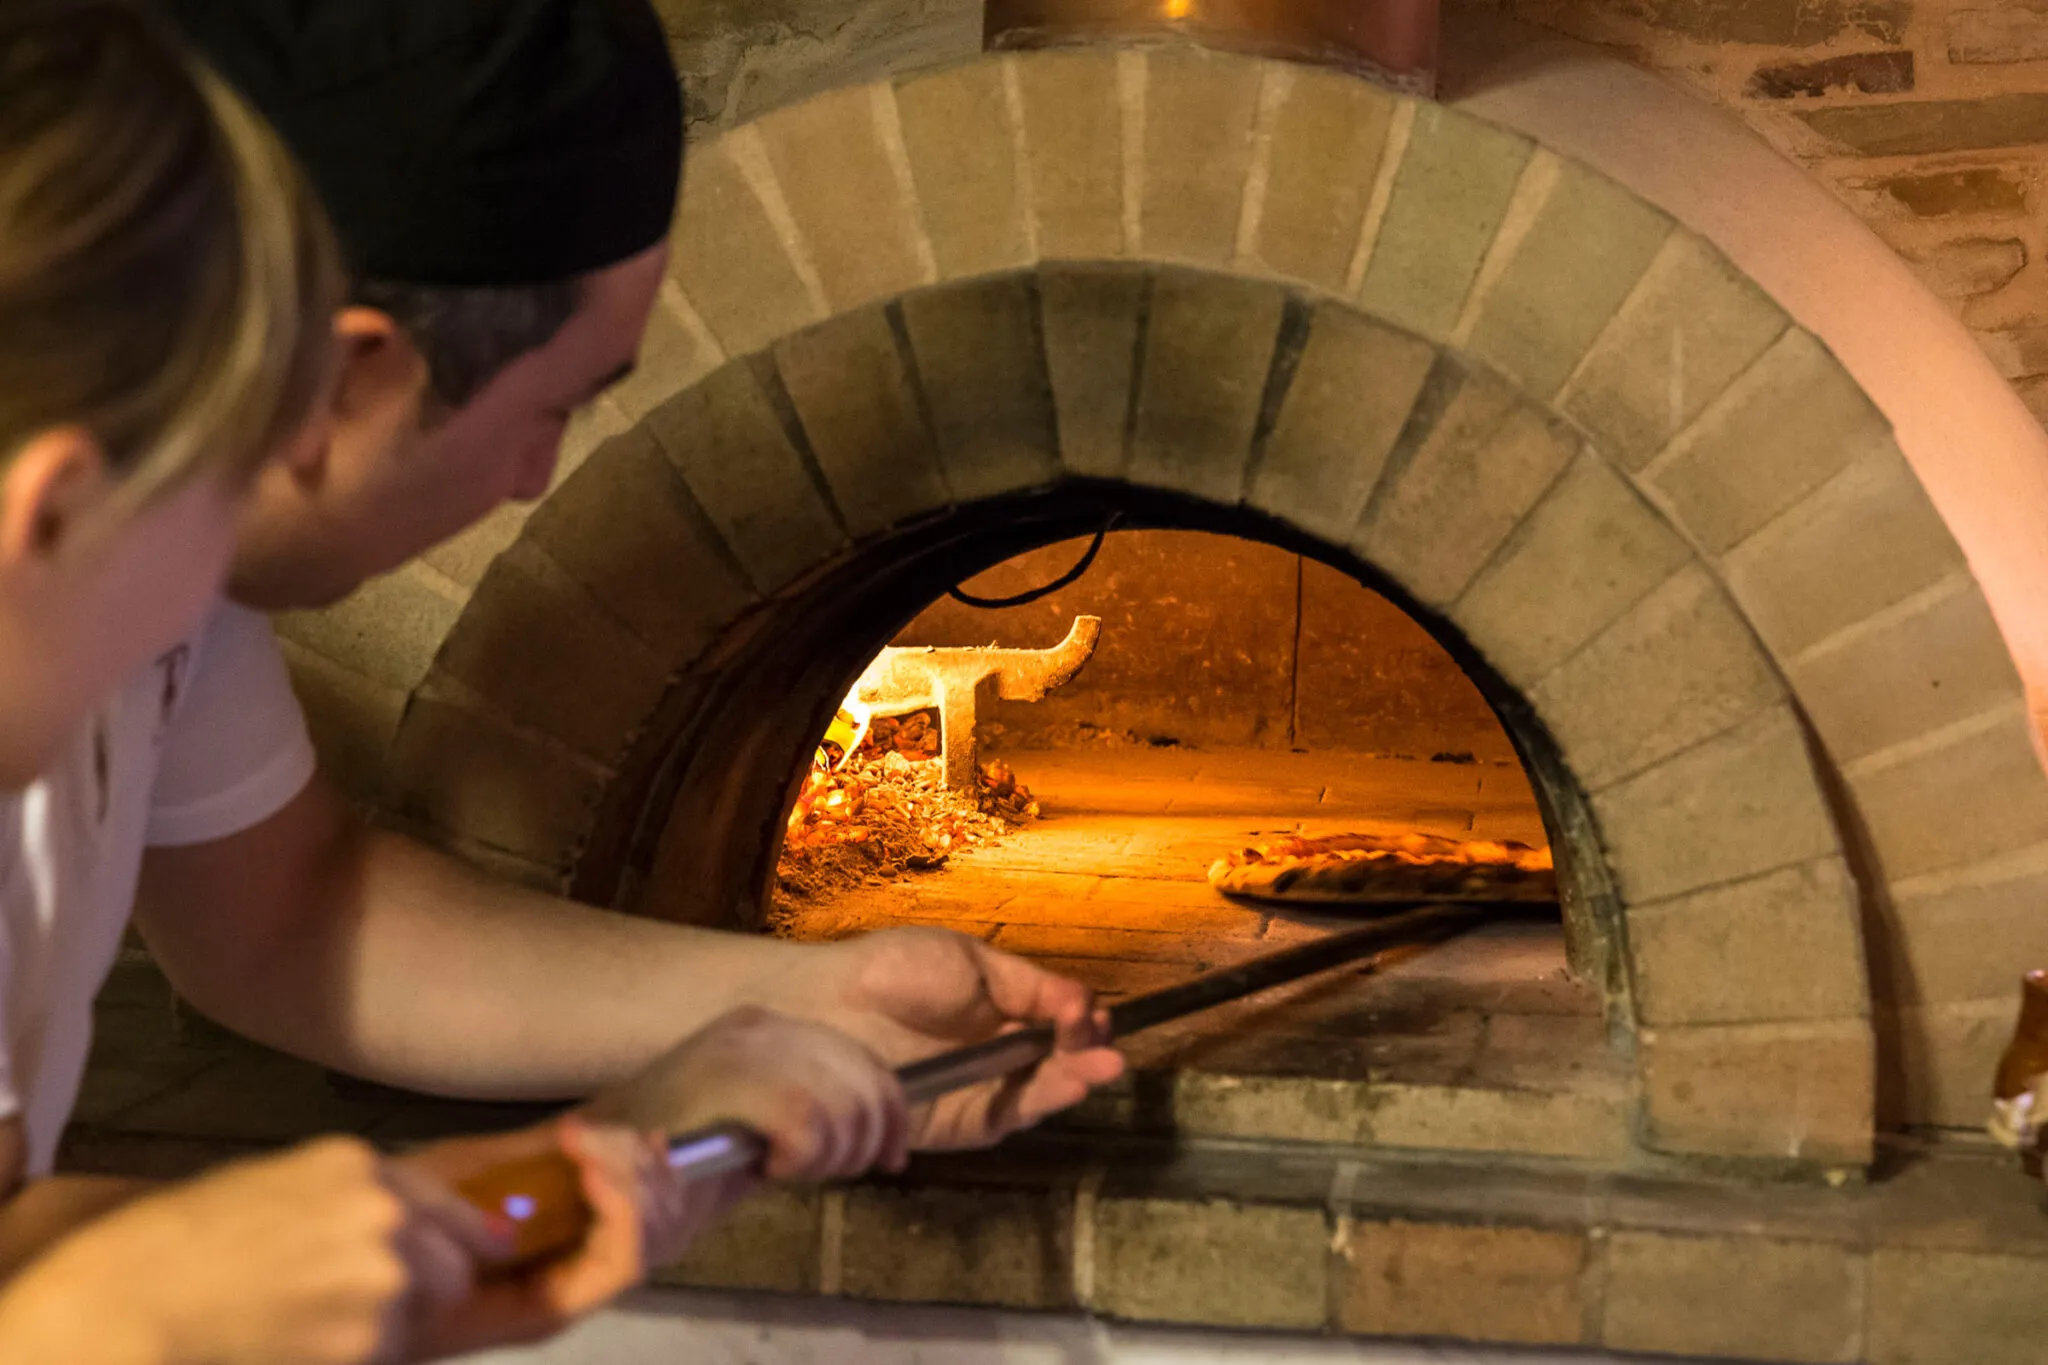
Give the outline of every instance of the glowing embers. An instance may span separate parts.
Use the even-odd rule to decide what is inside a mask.
[[[777,869],[777,900],[808,899],[943,866],[955,852],[990,842],[1039,814],[1037,800],[1001,760],[980,766],[973,789],[961,790],[945,784],[936,712],[923,710],[904,717],[885,717],[857,727],[842,709],[791,810]]]

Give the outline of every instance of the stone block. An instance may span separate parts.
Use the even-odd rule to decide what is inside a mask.
[[[1144,140],[1139,213],[1140,241],[1147,258],[1177,260],[1206,265],[1225,265],[1234,257],[1252,151],[1253,122],[1259,103],[1263,64],[1191,46],[1150,50],[1144,55]]]
[[[2048,379],[2033,377],[2019,381],[2013,387],[2036,420],[2048,425]]]
[[[1709,571],[1695,561],[1654,590],[1539,682],[1528,694],[1583,786],[1597,791],[1724,730],[1787,695],[1778,676],[1741,615]]]
[[[1270,128],[1270,151],[1255,231],[1246,253],[1249,260],[1273,272],[1334,293],[1344,290],[1384,151],[1394,101],[1386,93],[1347,74],[1306,67],[1270,67],[1267,80],[1283,82]]]
[[[1580,163],[1562,162],[1554,184],[1499,274],[1481,296],[1467,344],[1467,351],[1519,382],[1532,397],[1548,399],[1558,392],[1633,289],[1673,229],[1671,220],[1643,199]]]
[[[1788,709],[1774,707],[1762,715],[1594,796],[1593,805],[1608,859],[1628,903],[1642,904],[1839,853],[1836,831],[1813,768],[1802,729]]]
[[[667,667],[678,667],[692,660],[756,598],[731,555],[654,437],[643,427],[607,443],[533,513],[526,538],[584,588]]]
[[[1595,1086],[1584,1090],[1496,1089],[1390,1084],[1376,1087],[1376,1103],[1370,1119],[1373,1143],[1385,1147],[1483,1152],[1503,1152],[1600,1162],[1624,1161],[1632,1147],[1627,1099],[1619,1092]]]
[[[1990,1086],[2003,1050],[2013,1035],[2020,999],[2018,976],[2024,965],[2008,958],[2008,984],[1994,999],[1903,1007],[1887,1022],[1895,1029],[1900,1087],[1898,1121],[1909,1124],[1965,1129],[1980,1133],[1989,1115]]]
[[[1008,104],[1006,62],[981,61],[899,83],[895,92],[898,116],[924,222],[941,280],[974,275],[1027,265],[1031,256],[1028,213],[1017,138]]]
[[[2028,262],[2026,245],[2020,238],[1975,236],[1956,239],[1906,253],[1908,261],[1932,291],[1950,301],[1962,301],[1994,293],[2011,283]]]
[[[1316,308],[1307,340],[1272,429],[1258,455],[1248,483],[1247,502],[1330,541],[1341,543],[1350,537],[1413,410],[1435,358],[1434,348],[1410,335],[1390,329],[1339,305]]]
[[[1653,508],[1597,455],[1584,450],[1509,537],[1447,613],[1506,679],[1529,687],[1692,558],[1688,547]]]
[[[2048,321],[1999,330],[1974,332],[1980,343],[2003,375],[2009,379],[2019,379],[2048,373]]]
[[[754,1192],[695,1240],[683,1260],[655,1270],[650,1278],[657,1284],[704,1288],[764,1290],[804,1294],[818,1293],[821,1262],[821,1192],[815,1189],[769,1186]]]
[[[2048,141],[2048,93],[2032,91],[1973,99],[1900,101],[1861,105],[1850,105],[1803,111],[1799,115],[1815,132],[1853,154],[1872,157],[1914,156],[1995,148],[2028,146]]]
[[[414,698],[400,726],[391,759],[386,790],[394,810],[438,828],[545,866],[566,867],[585,837],[593,810],[610,776],[602,768],[547,746],[454,700],[424,692]]]
[[[1996,64],[2048,59],[2048,10],[2015,5],[1955,10],[1946,16],[1945,32],[1949,61],[1960,64]]]
[[[1829,858],[1648,905],[1632,905],[1627,911],[1627,946],[1638,1021],[1647,1026],[1858,1018],[1869,1012],[1866,964],[1857,889],[1840,857]]]
[[[843,1292],[853,1298],[1058,1310],[1075,1306],[1072,1273],[1072,1195],[1063,1191],[930,1186],[917,1188],[858,1188],[848,1191],[843,1247]]]
[[[1842,470],[1890,439],[1890,425],[1822,343],[1804,330],[1790,329],[1643,472],[1643,478],[1669,504],[1675,519],[1710,555],[1724,553]]]
[[[745,355],[785,334],[822,318],[822,301],[814,296],[749,180],[742,159],[765,162],[757,128],[740,128],[692,148],[686,160],[678,214],[671,236],[670,273],[729,355]]]
[[[2015,1254],[2048,1261],[2048,1221],[2041,1216],[2040,1177],[2026,1174],[2023,1163],[2002,1152],[1956,1143],[1942,1156],[1926,1146],[1902,1161],[1873,1189],[1859,1220],[1873,1245],[1892,1250],[1923,1248],[1950,1252]]]
[[[2041,1359],[2041,1309],[2042,1261],[2032,1257],[1879,1246],[1870,1256],[1870,1305],[1867,1352],[1871,1365],[1951,1365],[1964,1358],[1972,1365],[2032,1365]]]
[[[1756,1237],[1709,1237],[1617,1230],[1608,1237],[1606,1260],[1607,1293],[1600,1344],[1612,1350],[1846,1365],[1862,1360],[1866,1266],[1861,1252],[1833,1242],[1772,1240]]]
[[[1682,1154],[1836,1165],[1862,1165],[1871,1159],[1875,1101],[1873,1032],[1867,1019],[1843,1021],[1644,1029],[1639,1036],[1644,1140],[1653,1150]]]
[[[1006,276],[916,294],[902,301],[902,316],[914,353],[948,488],[960,502],[993,496],[1051,482],[1059,475],[1058,443],[1045,359],[1036,339],[1036,299],[1028,277]]]
[[[503,502],[455,535],[439,543],[420,556],[420,560],[462,588],[473,589],[496,558],[518,540],[538,504]]]
[[[1151,275],[1138,269],[1115,265],[1046,265],[1038,274],[1044,351],[1053,392],[1061,459],[1068,472],[1085,477],[1113,477],[1124,473],[1128,458],[1127,440],[1140,336],[1151,293]]]
[[[2021,701],[1972,722],[1847,765],[1843,770],[1887,880],[1894,883],[2048,842],[2048,781],[2035,748],[2033,726]]]
[[[1037,240],[1042,259],[1116,257],[1124,252],[1122,117],[1114,50],[1081,51],[1035,53],[1013,58],[1020,93]]]
[[[1372,1115],[1381,1094],[1372,1086],[1359,1081],[1300,1076],[1233,1075],[1178,1069],[1156,1078],[1170,1086],[1171,1119],[1161,1126],[1179,1134],[1217,1138],[1272,1140],[1358,1145],[1373,1142]],[[1141,1098],[1140,1110],[1149,1107]]]
[[[787,206],[815,264],[830,309],[840,312],[932,282],[922,228],[910,198],[907,170],[900,172],[893,159],[903,153],[888,140],[899,136],[891,87],[859,85],[837,89],[775,112],[756,125]]]
[[[1322,1209],[1272,1206],[1239,1206],[1219,1200],[1192,1202],[1164,1199],[1102,1197],[1095,1204],[1092,1221],[1093,1293],[1085,1307],[1111,1317],[1217,1326],[1316,1329],[1325,1325],[1330,1232]]]
[[[1757,632],[1780,660],[1789,660],[1822,639],[1878,613],[1964,567],[1964,556],[1900,451],[1889,440],[1728,552],[1722,564],[1728,583]]]
[[[1778,99],[1821,96],[1835,91],[1852,91],[1863,94],[1898,94],[1913,91],[1915,80],[1914,53],[1902,50],[1882,50],[1847,54],[1807,62],[1779,63],[1758,68],[1752,75],[1745,92],[1753,98]]]
[[[747,363],[735,361],[649,415],[646,426],[683,479],[687,489],[758,591],[770,595],[810,566],[845,545],[846,535],[820,494],[778,410]]]
[[[1135,408],[1135,422],[1128,476],[1138,482],[1192,494],[1225,505],[1237,505],[1280,329],[1286,299],[1278,288],[1245,280],[1162,271],[1154,283]]]
[[[1790,321],[1776,304],[1703,239],[1682,229],[1669,235],[1632,292],[1591,347],[1560,396],[1563,411],[1587,430],[1597,446],[1626,469],[1640,469],[1783,334]]]
[[[409,692],[424,679],[444,641],[464,611],[464,601],[436,579],[432,571],[411,566],[368,581],[341,602],[321,610],[285,612],[272,618],[279,637],[375,683]]]
[[[2048,961],[2048,856],[2039,851],[1892,887],[1893,940],[1899,1004],[1938,1003],[2008,998],[2017,1004],[2019,973]]]
[[[1351,548],[1397,580],[1422,603],[1440,610],[1456,600],[1573,459],[1580,446],[1576,433],[1485,371],[1466,371],[1448,359],[1437,366],[1410,423],[1387,458],[1385,472],[1364,511]]]
[[[2023,696],[2022,684],[1991,611],[1973,581],[1961,576],[1858,628],[1831,638],[1792,660],[1787,672],[1804,710],[1836,762],[1843,763],[1946,727]]]
[[[1734,9],[1723,9],[1688,0],[1651,0],[1635,12],[1655,28],[1709,42],[1752,44],[1775,47],[1811,47],[1860,36],[1885,44],[1902,44],[1913,9],[1905,0],[1753,0]]]
[[[875,307],[844,315],[779,342],[774,351],[778,372],[801,421],[809,444],[849,533],[859,539],[946,504],[949,498],[938,457],[924,423],[908,360],[883,309]]]
[[[1343,1266],[1338,1325],[1342,1331],[1385,1336],[1455,1337],[1463,1340],[1538,1345],[1576,1344],[1586,1340],[1587,1275],[1591,1244],[1583,1232],[1504,1226],[1459,1226],[1392,1221],[1347,1223],[1339,1231]]]
[[[1851,181],[1847,187],[1883,210],[1923,218],[1968,215],[2018,215],[2026,209],[2026,185],[2017,167],[1975,167],[1959,170],[1903,173],[1872,180]]]
[[[1417,105],[1409,140],[1368,260],[1359,300],[1367,310],[1400,326],[1437,340],[1445,339],[1459,319],[1467,296],[1534,147],[1526,138],[1436,104]]]
[[[286,640],[280,643],[324,773],[352,800],[374,802],[381,789],[385,764],[407,700],[406,691],[372,682]]]
[[[437,664],[437,672],[466,686],[495,711],[518,724],[544,734],[602,765],[617,762],[658,702],[668,683],[669,667],[598,607],[591,595],[535,547],[520,544],[497,561],[448,639]]]

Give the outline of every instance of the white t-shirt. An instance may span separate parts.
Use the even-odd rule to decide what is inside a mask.
[[[144,846],[205,843],[245,830],[274,814],[303,789],[315,769],[312,747],[270,626],[260,615],[223,603],[188,641],[142,670],[97,712],[47,776],[20,794],[0,793],[0,1081],[0,1120],[21,1116],[25,1120],[30,1178],[47,1175],[76,1097],[92,1040],[92,1001],[110,971],[130,917]]]

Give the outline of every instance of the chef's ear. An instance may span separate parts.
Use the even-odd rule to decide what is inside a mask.
[[[340,372],[335,390],[334,414],[342,422],[373,418],[397,404],[416,409],[426,394],[429,373],[426,361],[405,329],[386,312],[372,307],[349,306],[336,313],[335,330],[340,358]]]
[[[46,563],[65,550],[89,515],[103,504],[114,488],[99,441],[81,427],[53,428],[32,438],[9,459],[0,475],[0,568],[11,569]]]

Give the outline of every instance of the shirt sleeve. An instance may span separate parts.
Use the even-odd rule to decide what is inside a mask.
[[[316,770],[315,753],[280,651],[268,621],[256,612],[223,603],[209,620],[198,643],[193,678],[165,732],[146,835],[150,846],[192,845],[222,839],[263,822],[303,790]]]

